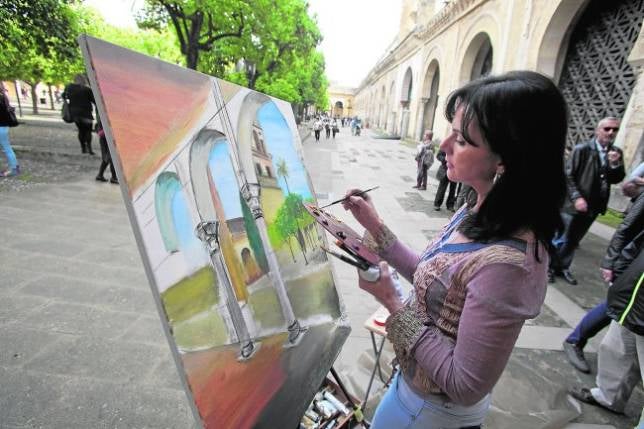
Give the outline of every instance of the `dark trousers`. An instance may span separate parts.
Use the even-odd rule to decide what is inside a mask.
[[[423,165],[419,165],[418,167],[417,182],[417,187],[422,188],[426,188],[428,166]]]
[[[314,130],[315,140],[318,141],[319,141],[320,137],[320,130]]]
[[[78,139],[80,143],[81,147],[82,153],[89,153],[94,154],[91,146],[92,136],[92,120],[84,118],[76,118],[75,121],[78,131]]]
[[[567,342],[575,344],[582,348],[585,346],[588,340],[596,335],[601,330],[609,325],[611,320],[607,315],[607,302],[603,301],[588,312],[577,325],[574,330],[566,339]]]
[[[456,193],[456,183],[449,180],[446,175],[439,181],[439,185],[437,191],[434,202],[434,207],[441,207],[443,202],[445,193],[449,184],[449,190],[447,199],[446,204],[447,209],[451,210],[454,209],[454,205],[456,200],[455,191]]]
[[[574,253],[582,239],[585,235],[596,218],[598,214],[590,214],[580,213],[572,214],[562,213],[562,218],[566,227],[553,239],[554,250],[551,256],[550,268],[557,272],[563,270],[569,269],[573,259]]]
[[[326,138],[328,139],[330,136],[330,132],[331,132],[329,128],[326,128]]]
[[[108,147],[107,140],[103,137],[99,139],[99,143],[101,148],[102,161],[100,165],[99,170],[97,177],[103,177],[106,168],[109,164],[112,179],[117,179],[116,173],[111,159],[111,155]]]

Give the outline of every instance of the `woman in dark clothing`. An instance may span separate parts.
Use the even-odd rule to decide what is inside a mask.
[[[78,129],[78,137],[81,147],[82,153],[87,153],[94,155],[91,145],[92,136],[93,112],[92,104],[95,103],[92,91],[86,84],[86,80],[83,75],[77,74],[74,79],[74,83],[68,84],[65,88],[62,97],[68,100],[71,115]]]
[[[101,149],[101,153],[102,161],[100,166],[99,171],[96,177],[96,181],[105,182],[108,180],[104,177],[104,172],[109,165],[110,169],[111,175],[110,183],[117,184],[119,183],[117,177],[110,154],[108,145],[103,127],[99,117],[97,116],[96,131],[99,137],[99,141]]]

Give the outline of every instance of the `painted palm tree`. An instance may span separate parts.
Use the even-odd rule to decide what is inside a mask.
[[[280,158],[277,163],[277,175],[282,177],[284,180],[286,186],[287,194],[287,195],[290,194],[290,190],[288,184],[288,180],[289,174],[288,167],[285,160],[282,158]]]
[[[287,196],[291,194],[288,184],[288,180],[289,174],[288,167],[286,162],[282,157],[277,162],[277,175],[282,177],[285,183],[287,192]],[[304,240],[299,224],[297,217],[297,212],[293,213],[293,217],[295,220],[297,231],[296,241],[297,241],[300,247],[306,264],[308,265],[308,261],[306,257],[306,252]],[[291,240],[288,237],[287,240]]]

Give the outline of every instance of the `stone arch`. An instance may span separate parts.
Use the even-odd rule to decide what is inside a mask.
[[[389,92],[387,98],[387,120],[386,118],[387,123],[386,127],[387,131],[392,134],[396,134],[395,126],[396,122],[395,119],[396,115],[395,94],[395,79],[390,84]]]
[[[422,139],[422,136],[425,130],[433,130],[435,117],[439,98],[440,72],[440,67],[437,59],[432,59],[429,63],[424,77],[421,102],[422,100],[421,118],[419,130],[419,139]]]
[[[400,117],[400,134],[402,138],[408,137],[409,134],[410,110],[411,101],[413,89],[413,74],[410,66],[408,67],[403,78],[401,92],[401,97],[400,101],[402,109]]]
[[[462,84],[488,74],[492,71],[493,50],[490,38],[486,33],[482,32],[477,34],[470,44],[467,49],[461,65],[461,69],[459,81]]]
[[[402,83],[401,97],[400,100],[404,105],[405,101],[408,105],[411,100],[411,96],[413,88],[413,76],[412,72],[411,67],[408,67],[404,75]]]
[[[379,128],[384,128],[386,121],[385,110],[386,112],[386,89],[384,84],[382,84],[378,103],[379,105],[378,119],[377,123]]]
[[[536,70],[553,78],[557,82],[562,69],[569,40],[576,23],[580,17],[590,0],[569,0],[561,2],[553,13],[549,23],[546,27],[538,51],[536,61]]]
[[[181,192],[181,185],[177,174],[173,172],[165,171],[158,176],[155,187],[155,212],[165,250],[170,253],[178,252],[180,247],[179,236],[175,223],[173,212],[173,205],[178,192]]]
[[[493,72],[495,64],[493,60],[494,46],[498,46],[499,25],[495,18],[489,14],[483,14],[472,24],[466,33],[468,35],[463,38],[464,42],[462,46],[461,64],[458,82],[459,86],[481,75],[481,72]],[[482,66],[488,67],[486,71]]]
[[[339,117],[343,116],[344,110],[344,105],[343,101],[339,100],[338,99],[333,105],[332,117]]]

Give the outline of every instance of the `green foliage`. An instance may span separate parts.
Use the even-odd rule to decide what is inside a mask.
[[[168,24],[172,25],[175,30],[181,53],[185,56],[187,68],[197,69],[201,52],[213,50],[216,42],[223,39],[241,37],[244,27],[244,18],[248,12],[247,3],[243,1],[231,0],[147,0],[145,9],[137,17],[138,24],[144,28],[153,28],[158,30]]]
[[[259,231],[249,207],[240,192],[240,200],[245,229],[246,230],[250,246],[258,264],[264,273],[269,273],[269,268],[267,258],[264,250]]]
[[[303,200],[301,195],[289,193],[285,200],[278,210],[275,220],[269,229],[273,230],[271,235],[276,239],[283,241],[291,236],[295,236],[300,230],[304,226],[309,224],[313,221],[302,204]],[[280,242],[274,244],[283,244]]]

